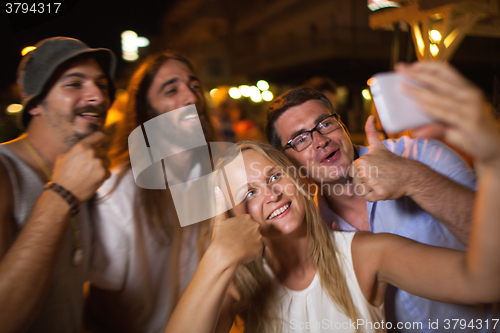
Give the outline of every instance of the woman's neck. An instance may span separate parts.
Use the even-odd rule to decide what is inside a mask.
[[[291,289],[298,290],[306,289],[314,277],[316,270],[312,262],[308,250],[307,234],[305,222],[303,230],[298,230],[298,234],[291,235],[287,237],[274,238],[265,240],[267,251],[270,261],[270,265],[279,281]]]

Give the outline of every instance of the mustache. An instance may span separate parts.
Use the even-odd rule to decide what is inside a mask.
[[[98,105],[85,105],[87,106],[75,108],[73,111],[74,116],[80,115],[81,114],[85,112],[92,112],[99,113],[100,116],[102,116],[106,115],[107,111],[107,110],[104,106]]]

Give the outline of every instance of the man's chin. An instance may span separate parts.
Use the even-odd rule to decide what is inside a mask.
[[[103,124],[94,123],[90,123],[88,124],[89,132],[87,135],[87,136],[97,131],[98,131],[102,130],[103,126]]]
[[[87,125],[87,129],[86,131],[76,132],[74,134],[74,143],[78,142],[81,140],[94,133],[94,132],[101,131],[103,126],[100,124],[94,123],[90,123],[88,124]]]
[[[315,174],[311,177],[316,184],[327,184],[345,183],[349,178],[349,176],[344,174],[341,172],[335,171],[337,172],[331,172],[326,174],[324,173]]]

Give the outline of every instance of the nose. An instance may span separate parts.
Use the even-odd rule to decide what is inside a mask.
[[[266,202],[267,203],[269,203],[279,201],[280,198],[282,193],[281,194],[281,190],[278,185],[270,184],[266,186],[265,187],[264,191]]]
[[[89,104],[96,105],[100,105],[107,104],[104,106],[109,106],[109,97],[108,92],[107,90],[103,90],[99,85],[94,82],[90,82],[87,86],[85,90],[85,99]]]
[[[186,85],[184,90],[183,99],[183,103],[185,106],[193,104],[199,105],[200,103],[200,98],[198,94],[189,87],[189,85]]]
[[[316,149],[323,148],[327,146],[331,140],[325,135],[321,134],[319,131],[316,131],[312,132],[313,147]]]

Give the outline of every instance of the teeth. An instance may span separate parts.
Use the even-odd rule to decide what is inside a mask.
[[[85,112],[83,113],[79,114],[82,116],[84,116],[99,117],[100,115],[99,113]]]
[[[191,114],[193,115],[189,115],[184,118],[184,120],[188,120],[195,119],[199,118],[198,114]]]
[[[272,219],[277,216],[281,214],[289,208],[289,204],[287,204],[281,207],[282,208],[277,209],[270,215],[268,219]]]

